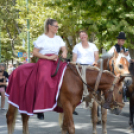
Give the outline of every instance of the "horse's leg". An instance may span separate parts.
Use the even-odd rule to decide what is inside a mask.
[[[66,134],[68,132],[70,134],[75,134],[75,130],[73,118],[73,112],[74,110],[72,106],[69,102],[65,102],[67,103],[63,106],[64,114],[64,116],[62,130],[62,134]]]
[[[97,120],[98,122],[97,111],[97,104],[94,100],[93,105],[93,106],[91,110],[92,119],[93,129],[93,134],[97,134],[96,128]]]
[[[21,114],[22,118],[23,126],[23,134],[29,134],[28,125],[29,116],[25,114]]]
[[[129,106],[130,117],[129,121],[130,129],[132,129],[133,132],[134,123],[133,122],[133,113],[134,109],[133,102],[130,97]]]
[[[60,128],[62,129],[63,121],[64,114],[63,113],[59,113],[59,120],[58,120]]]
[[[107,123],[106,125],[107,121],[107,109],[105,109],[102,107],[101,107],[102,121],[102,134],[107,134],[107,129],[106,127]]]
[[[101,124],[101,122],[99,110],[100,110],[99,105],[97,108],[97,115],[98,119],[97,124]]]
[[[17,114],[18,109],[10,104],[9,105],[8,110],[6,116],[7,120],[8,134],[13,134],[15,123],[15,121]]]

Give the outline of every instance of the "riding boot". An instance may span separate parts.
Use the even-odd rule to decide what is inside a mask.
[[[41,120],[44,120],[44,114],[42,113],[37,113],[37,118]]]
[[[78,112],[74,111],[73,113],[74,115],[78,115]]]

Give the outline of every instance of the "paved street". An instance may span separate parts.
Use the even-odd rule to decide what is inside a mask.
[[[29,126],[30,134],[59,134],[61,133],[60,129],[58,125],[58,114],[54,112],[49,112],[45,113],[45,120],[41,121],[36,118],[36,115],[32,116],[29,121]],[[115,115],[113,115],[108,112],[108,119],[107,126],[108,134],[127,134],[131,132],[128,129],[128,103],[126,103],[125,107],[122,112],[122,114],[117,116]],[[90,116],[90,111],[87,109],[82,109],[80,105],[76,110],[79,114],[78,116],[76,115],[74,115],[75,126],[76,130],[76,134],[92,134],[92,128]],[[5,118],[6,112],[6,110],[0,110],[0,134],[7,134],[6,117]],[[16,121],[16,125],[14,134],[22,134],[22,130],[21,115],[20,117],[19,113]],[[101,125],[99,125],[98,124],[97,129],[98,134],[101,134]]]

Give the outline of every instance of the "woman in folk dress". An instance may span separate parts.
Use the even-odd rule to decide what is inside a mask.
[[[38,118],[40,119],[44,119],[44,115],[42,114],[43,112],[55,110],[57,106],[57,101],[63,77],[67,63],[61,62],[60,63],[60,68],[56,76],[55,77],[51,77],[51,76],[55,71],[57,66],[58,60],[58,54],[61,49],[62,53],[62,57],[65,58],[67,57],[67,50],[65,44],[62,39],[61,37],[56,35],[58,28],[58,24],[56,20],[52,19],[47,19],[44,26],[45,32],[40,36],[37,39],[34,43],[34,46],[33,55],[39,58],[38,62],[36,63],[30,63],[19,66],[16,70],[14,70],[9,79],[9,83],[6,92],[6,96],[8,96],[8,102],[14,106],[18,108],[20,113],[24,113],[28,115],[33,115],[34,113],[38,113]]]

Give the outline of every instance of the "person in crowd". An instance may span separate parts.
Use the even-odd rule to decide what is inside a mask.
[[[5,108],[4,109],[5,103],[5,90],[6,82],[6,78],[7,77],[3,76],[3,72],[4,71],[0,70],[0,86],[1,100],[1,109],[4,110]]]

